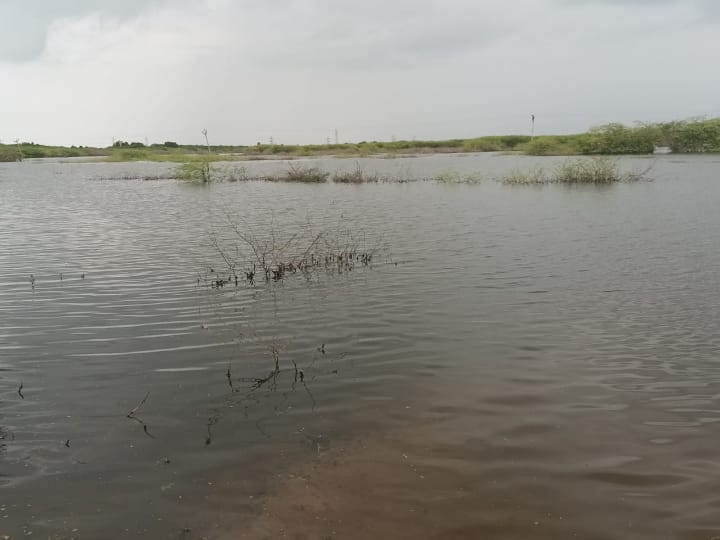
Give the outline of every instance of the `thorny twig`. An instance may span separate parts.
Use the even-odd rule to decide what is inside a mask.
[[[281,368],[279,349],[274,344],[270,349],[274,364],[273,369],[265,377],[233,377],[230,364],[224,375],[231,389],[230,397],[227,398],[225,406],[230,407],[237,403],[241,404],[246,400],[252,400],[259,404],[258,399],[251,396],[257,396],[257,391],[265,387],[272,393],[276,392],[279,377],[284,373],[292,372],[294,378],[291,387],[293,391],[298,383],[302,385],[311,402],[313,413],[317,406],[317,402],[307,382],[305,372],[299,368],[295,360],[291,358],[292,368]],[[220,408],[216,408],[208,418],[206,425],[206,431],[205,446],[210,445],[213,440],[213,428],[222,419],[223,415]],[[270,438],[271,436],[263,427],[260,419],[255,421],[255,426],[263,436]],[[236,386],[237,382],[252,384],[243,391]],[[274,408],[276,414],[283,414],[277,404]],[[282,402],[287,401],[287,392],[282,392]],[[244,411],[245,417],[248,418],[246,405]]]
[[[150,394],[149,390],[145,396],[138,405],[131,410],[126,416],[131,419],[139,423],[143,428],[144,433],[151,438],[155,437],[149,432],[147,424],[140,418],[136,414],[143,405],[147,400]]]
[[[232,393],[234,391],[232,379],[231,370],[231,363],[229,363],[228,366],[227,373],[226,371],[226,376],[230,390]]]
[[[305,277],[317,270],[323,269],[332,273],[342,273],[346,271],[352,271],[355,266],[370,266],[380,247],[368,248],[365,232],[359,235],[348,228],[343,228],[339,223],[336,231],[324,226],[317,232],[309,221],[300,229],[309,232],[299,233],[296,226],[291,226],[284,238],[279,237],[275,214],[271,212],[269,223],[263,229],[261,234],[256,234],[250,224],[240,217],[234,217],[225,209],[225,218],[227,222],[227,229],[233,233],[238,241],[234,246],[234,256],[220,243],[221,237],[212,226],[210,233],[212,246],[219,254],[228,272],[228,279],[217,279],[212,283],[213,287],[221,287],[226,283],[233,281],[238,285],[237,268],[250,268],[248,262],[252,263],[252,270],[245,271],[246,280],[253,286],[256,266],[268,283],[281,281],[288,273],[294,274],[299,272]],[[250,261],[242,261],[238,259],[242,245],[250,250]]]
[[[210,445],[212,441],[212,426],[216,424],[219,420],[219,415],[216,414],[208,418],[208,421],[206,426],[207,430],[207,436],[205,442],[206,446]]]
[[[314,412],[316,407],[316,401],[313,395],[307,385],[304,381],[304,377],[302,377],[301,380],[304,387],[306,391],[312,402],[312,412]],[[302,371],[301,374],[302,376]]]

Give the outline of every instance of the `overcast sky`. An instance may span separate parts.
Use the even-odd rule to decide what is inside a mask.
[[[712,0],[19,0],[0,0],[0,141],[19,139],[51,144],[109,145],[113,139],[199,143],[206,127],[212,143],[249,144],[270,139],[285,143],[322,143],[338,129],[341,141],[405,138],[444,138],[530,132],[530,113],[537,117],[537,133],[578,132],[600,123],[669,120],[703,115],[720,116],[720,1]]]

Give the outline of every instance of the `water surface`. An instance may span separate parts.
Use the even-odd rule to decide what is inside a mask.
[[[52,538],[368,538],[653,538],[710,539],[720,534],[719,398],[720,228],[718,158],[664,156],[654,160],[653,181],[604,187],[511,187],[491,181],[501,172],[553,161],[512,156],[481,155],[358,160],[361,166],[399,179],[430,178],[443,171],[478,172],[486,179],[478,185],[441,185],[430,181],[365,185],[300,185],[248,182],[199,186],[172,181],[113,180],[167,174],[168,165],[35,162],[0,165],[0,531],[14,539],[28,535]],[[249,231],[305,232],[306,228],[363,232],[367,247],[380,249],[372,267],[253,285],[208,288],[209,269],[223,268],[213,238],[232,250],[233,238],[225,226],[229,215]],[[273,349],[283,371],[275,384],[247,394],[248,378],[264,377],[273,367]],[[244,163],[252,171],[282,170],[284,162]],[[324,159],[320,167],[353,169],[356,161]],[[622,159],[623,169],[642,170],[649,160]],[[304,371],[304,385],[294,380],[293,365]],[[135,420],[125,416],[147,396]]]

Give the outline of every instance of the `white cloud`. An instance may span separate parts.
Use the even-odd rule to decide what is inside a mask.
[[[361,3],[335,0],[277,0],[273,2],[214,0],[171,2],[135,1],[133,10],[113,11],[103,2],[82,1],[83,5],[53,18],[44,27],[44,48],[29,61],[0,61],[0,139],[21,138],[41,142],[75,144],[109,144],[110,138],[199,141],[201,128],[207,127],[214,143],[251,143],[271,136],[282,142],[321,142],[338,126],[343,140],[400,137],[432,138],[526,131],[530,112],[536,112],[540,130],[556,132],[581,130],[599,122],[668,119],[704,113],[719,114],[715,97],[720,89],[720,76],[712,69],[718,24],[707,15],[707,2],[649,2],[521,0],[511,3],[487,0],[367,0]]]

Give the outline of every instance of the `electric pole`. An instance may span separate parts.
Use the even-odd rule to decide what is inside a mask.
[[[535,122],[535,114],[531,114],[531,142],[534,138]]]

